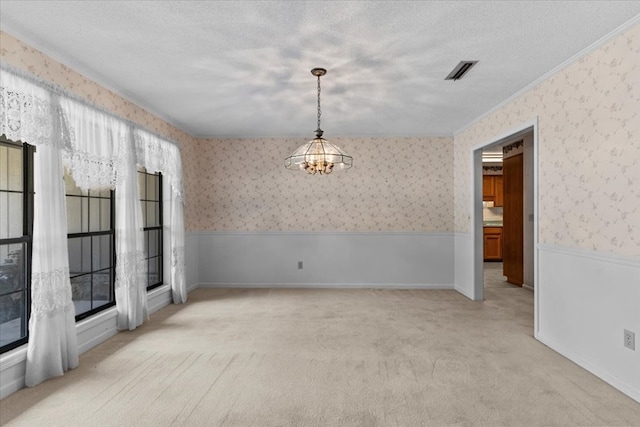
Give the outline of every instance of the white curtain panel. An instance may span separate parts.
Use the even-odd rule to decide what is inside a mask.
[[[167,197],[163,196],[163,218],[165,223],[163,227],[164,243],[164,253],[170,255],[165,257],[166,260],[163,265],[163,273],[170,283],[172,291],[172,300],[174,304],[186,303],[187,299],[187,292],[185,274],[184,245],[184,234],[183,201],[175,191],[169,191]]]
[[[144,165],[149,171],[161,171],[168,184],[164,199],[165,281],[170,283],[175,304],[186,302],[187,297],[184,270],[184,242],[182,166],[179,148],[175,144],[136,128],[124,121],[96,109],[61,92],[55,87],[20,72],[4,68],[0,69],[0,133],[15,141],[22,141],[38,147],[35,157],[34,184],[35,188],[32,272],[32,300],[26,370],[26,385],[32,386],[78,365],[77,336],[68,265],[66,208],[63,178],[63,161],[79,187],[86,190],[116,189],[116,301],[118,329],[133,329],[148,319],[143,224],[139,196],[136,164]]]
[[[31,291],[32,299],[27,355],[25,385],[34,386],[49,378],[61,375],[67,370],[77,367],[79,362],[75,318],[75,313],[69,276],[67,242],[67,227],[61,151],[49,145],[42,145],[37,148],[37,155],[34,159],[34,220]]]
[[[117,326],[119,330],[132,330],[148,319],[148,311],[146,285],[146,263],[144,259],[144,239],[141,209],[139,200],[133,129],[123,121],[71,99],[63,99],[60,104],[69,119],[71,148],[64,153],[64,161],[77,186],[84,190],[115,189],[115,223],[116,257],[115,294],[117,315]]]
[[[58,95],[16,75],[0,70],[0,133],[15,141],[25,141],[38,147],[34,162],[34,219],[32,253],[31,306],[25,380],[26,386],[34,386],[49,378],[62,375],[66,370],[77,367],[79,361],[75,320],[75,309],[73,304],[68,265],[66,207],[61,152],[69,147],[70,142],[66,118],[61,109]]]
[[[184,245],[184,201],[181,157],[179,148],[174,144],[142,130],[135,130],[135,139],[138,164],[145,167],[148,171],[161,172],[167,185],[163,186],[163,234],[164,238],[163,251],[165,255],[165,260],[163,268],[163,274],[165,281],[171,285],[174,304],[187,302],[187,294],[185,274]]]
[[[147,290],[147,266],[144,255],[144,238],[142,214],[139,198],[137,171],[136,164],[134,160],[135,150],[133,136],[133,130],[128,131],[129,138],[124,146],[127,160],[122,172],[123,179],[119,180],[116,189],[116,271],[115,295],[118,314],[117,321],[117,327],[121,330],[127,329],[132,330],[141,325],[148,317]]]

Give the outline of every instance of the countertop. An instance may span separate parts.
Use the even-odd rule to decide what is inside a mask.
[[[483,227],[501,227],[503,226],[503,222],[501,221],[483,221]]]

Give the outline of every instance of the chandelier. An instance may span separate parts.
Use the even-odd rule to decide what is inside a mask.
[[[320,77],[326,75],[326,69],[320,68],[315,68],[310,71],[317,79],[317,124],[316,137],[303,145],[293,152],[290,156],[285,159],[285,168],[293,170],[303,170],[312,175],[318,173],[322,175],[330,174],[334,170],[347,169],[352,167],[353,161],[352,157],[343,152],[340,148],[323,138],[322,139],[323,132],[320,127],[321,110],[320,103],[320,96],[321,92],[320,81]]]

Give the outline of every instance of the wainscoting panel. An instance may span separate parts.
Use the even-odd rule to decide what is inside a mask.
[[[217,287],[379,287],[402,288],[453,288],[454,278],[454,233],[313,233],[201,232],[198,237],[198,274],[200,286]]]
[[[198,234],[190,233],[185,233],[185,278],[188,292],[190,292],[198,287],[199,282],[198,275]]]
[[[475,294],[473,278],[473,246],[472,235],[468,233],[455,233],[455,257],[454,261],[455,269],[455,289],[462,294],[473,300]]]
[[[640,402],[640,283],[640,260],[619,257],[598,252],[572,249],[549,245],[539,245],[539,277],[538,286],[539,308],[539,340],[636,400]],[[636,333],[636,351],[623,347],[623,332],[626,328]]]

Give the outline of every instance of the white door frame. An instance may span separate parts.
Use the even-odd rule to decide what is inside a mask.
[[[533,131],[533,162],[534,234],[533,239],[534,257],[534,335],[537,339],[539,328],[539,314],[538,256],[538,144],[538,116],[510,130],[500,134],[472,147],[471,151],[472,179],[472,198],[471,221],[473,265],[472,269],[473,291],[473,300],[484,300],[483,269],[483,234],[482,201],[482,151],[485,147],[508,140]]]

